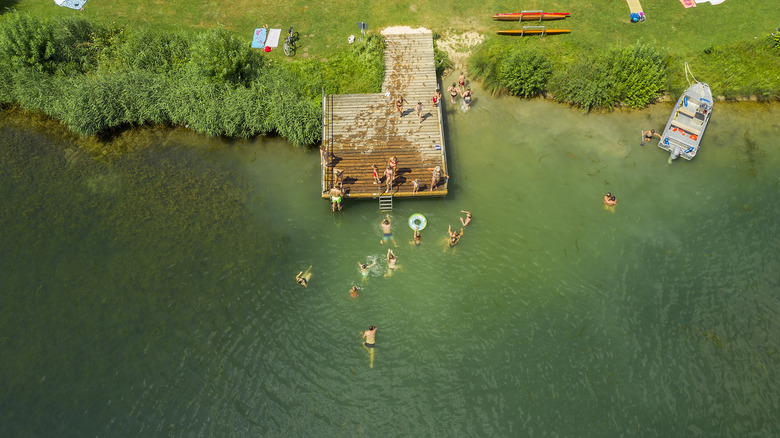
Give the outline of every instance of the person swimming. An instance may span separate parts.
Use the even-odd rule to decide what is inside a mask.
[[[354,298],[358,296],[358,292],[359,290],[358,286],[354,285],[353,285],[350,291],[350,295]]]
[[[375,261],[369,265],[358,261],[358,265],[363,278],[363,282],[364,284],[367,280],[369,273],[369,271],[372,267],[376,265],[376,261]]]
[[[466,213],[466,219],[460,218],[461,224],[462,222],[463,227],[465,227],[470,223],[472,219],[472,215],[470,212],[463,210],[461,210],[462,213]]]
[[[390,214],[386,214],[386,218],[382,220],[380,224],[383,232],[383,236],[381,240],[380,239],[380,244],[383,244],[388,241],[392,241],[393,245],[397,247],[397,244],[393,236],[391,226],[391,221],[389,215]]]
[[[388,266],[388,270],[386,274],[385,273],[385,277],[387,277],[391,276],[398,266],[396,265],[397,261],[397,258],[393,252],[392,249],[388,248],[387,257]]]
[[[297,283],[303,285],[301,286],[307,287],[309,282],[312,275],[311,270],[312,266],[310,266],[305,272],[303,271],[299,272],[299,273],[296,277],[296,281]]]
[[[420,246],[422,237],[420,231],[419,233],[419,229],[415,228],[413,234],[413,238],[412,243],[416,246]]]
[[[610,193],[612,192],[609,192],[604,196],[603,201],[606,207],[612,207],[616,205],[617,204],[617,200],[615,196]]]
[[[460,232],[453,232],[450,225],[448,227],[450,239],[449,237],[449,245],[450,247],[454,247],[459,241],[463,234],[463,228],[461,228]]]

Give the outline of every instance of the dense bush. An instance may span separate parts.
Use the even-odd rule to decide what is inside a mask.
[[[563,70],[558,70],[551,81],[550,88],[557,100],[570,103],[586,110],[602,107],[610,108],[618,104],[636,108],[644,106],[660,95],[666,82],[666,55],[645,45],[637,44],[628,48],[612,50],[593,59],[584,57]]]
[[[539,94],[546,89],[547,82],[552,73],[552,63],[546,56],[539,52],[534,50],[521,47],[512,51],[500,64],[499,75],[502,86],[506,87],[512,95],[524,97],[531,97]]]
[[[507,45],[501,44],[500,40],[496,38],[488,38],[483,43],[476,47],[469,58],[468,71],[469,76],[481,81],[484,89],[494,95],[499,94],[503,88],[501,80],[500,67],[501,62],[509,51],[510,49]]]
[[[433,33],[434,51],[434,60],[436,71],[437,76],[442,76],[444,72],[452,67],[452,62],[449,58],[448,53],[444,50],[438,48],[437,41],[439,38],[439,34]]]
[[[262,52],[251,50],[248,44],[220,27],[198,34],[195,38],[178,31],[159,31],[147,26],[133,30],[102,26],[81,18],[59,18],[39,19],[15,13],[0,16],[0,104],[17,104],[26,109],[41,112],[60,120],[76,133],[89,136],[128,126],[151,123],[188,125],[197,132],[234,137],[246,137],[276,133],[298,146],[315,144],[321,136],[321,93],[324,86],[327,93],[360,93],[381,91],[384,69],[383,61],[384,41],[376,36],[355,43],[326,62],[311,60],[291,63],[267,60]]]

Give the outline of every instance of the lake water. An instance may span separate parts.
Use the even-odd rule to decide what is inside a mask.
[[[88,151],[93,144],[58,134],[57,124],[34,119],[24,128],[13,113],[0,126],[0,329],[1,377],[0,432],[1,436],[442,436],[778,436],[780,397],[780,239],[778,222],[780,104],[717,104],[696,160],[667,163],[668,154],[654,145],[639,146],[641,129],[662,130],[672,105],[663,103],[642,111],[587,115],[551,102],[489,97],[477,89],[471,110],[446,104],[450,195],[445,199],[397,200],[392,216],[399,268],[388,277],[376,201],[345,201],[344,211],[334,214],[319,194],[319,155],[272,139],[231,142],[197,136],[183,129],[138,129],[111,140],[125,154],[95,159]],[[475,217],[455,249],[446,246],[447,225],[459,228],[462,208]],[[421,246],[413,248],[407,220],[415,212],[428,217]],[[379,327],[373,365],[359,335],[371,323]],[[605,210],[601,198],[609,190],[619,198],[615,211]],[[296,285],[295,274],[312,266],[310,287]],[[379,260],[364,280],[357,263]],[[351,285],[362,286],[358,298],[349,295]]]

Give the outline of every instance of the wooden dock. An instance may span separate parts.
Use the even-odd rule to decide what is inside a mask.
[[[386,40],[385,57],[385,76],[381,94],[351,95],[328,95],[323,98],[322,197],[327,199],[334,182],[333,167],[343,170],[342,190],[346,198],[378,198],[386,189],[385,179],[380,185],[375,184],[371,165],[375,163],[381,178],[390,157],[397,157],[398,166],[391,193],[393,197],[443,196],[447,194],[447,179],[443,177],[431,192],[432,174],[430,168],[440,166],[447,175],[446,151],[443,134],[441,103],[433,108],[432,97],[437,86],[432,34],[416,30],[411,33],[382,33]],[[402,118],[393,105],[399,94],[409,102],[404,104]],[[416,112],[417,102],[423,103],[423,119],[421,124]],[[420,184],[419,192],[413,195],[413,182],[416,178]]]

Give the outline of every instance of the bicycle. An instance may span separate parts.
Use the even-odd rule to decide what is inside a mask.
[[[287,37],[285,39],[283,47],[284,53],[288,56],[292,56],[296,50],[297,32],[293,32],[293,28],[294,27],[290,26]]]

